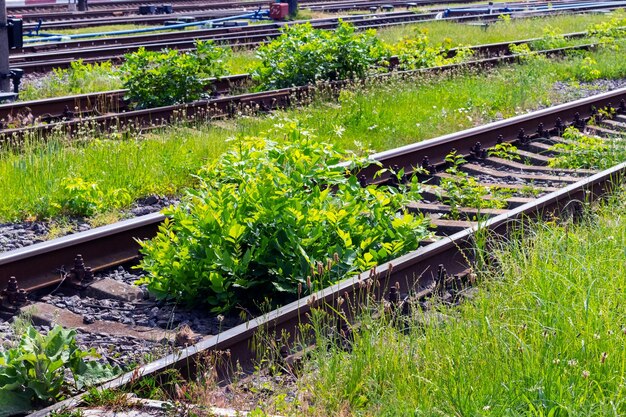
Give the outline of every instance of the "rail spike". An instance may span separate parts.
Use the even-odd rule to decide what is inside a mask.
[[[576,112],[574,115],[574,119],[573,126],[579,130],[584,128],[586,124],[584,120],[581,118],[580,113]]]
[[[394,306],[395,306],[399,305],[400,301],[399,284],[397,281],[394,286],[393,284],[389,289],[388,297],[388,301]]]
[[[522,128],[521,127],[517,137],[517,138],[520,142],[520,143],[524,144],[528,143],[529,139],[529,138],[526,134],[524,129]]]
[[[421,168],[426,171],[429,175],[432,175],[436,173],[436,167],[430,163],[428,156],[424,156],[421,163]]]
[[[367,177],[363,174],[362,174],[358,176],[358,180],[360,185],[362,188],[366,188],[368,184],[367,179]]]
[[[94,279],[94,275],[92,269],[86,266],[83,258],[81,254],[77,254],[74,260],[74,265],[67,275],[68,282],[72,285],[78,287],[83,287],[89,284]]]
[[[563,134],[564,130],[564,126],[563,122],[561,118],[557,118],[555,122],[556,135],[559,136],[560,136]]]
[[[540,137],[544,138],[546,137],[548,132],[546,131],[543,123],[539,123],[538,127],[537,128],[537,133],[539,136]]]
[[[488,154],[487,150],[483,148],[481,143],[480,142],[476,142],[476,144],[471,148],[470,149],[470,153],[477,158],[483,159],[487,157],[489,155]]]
[[[2,310],[7,312],[13,313],[17,312],[21,306],[25,305],[27,302],[28,293],[23,289],[19,288],[19,284],[15,276],[11,276],[8,281],[7,286],[0,294],[0,305]]]

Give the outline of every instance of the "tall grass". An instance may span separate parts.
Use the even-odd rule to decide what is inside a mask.
[[[70,142],[63,138],[42,143],[34,139],[22,150],[3,150],[0,156],[0,220],[51,216],[64,192],[61,181],[65,178],[80,178],[91,183],[95,182],[106,195],[108,190],[126,189],[133,200],[152,193],[175,194],[194,182],[191,175],[208,160],[216,157],[227,148],[230,136],[255,135],[271,130],[275,124],[298,123],[305,129],[315,130],[320,140],[335,142],[341,149],[353,149],[358,146],[382,150],[419,141],[562,101],[562,93],[552,89],[553,83],[577,77],[584,63],[583,57],[578,56],[558,62],[536,59],[523,64],[487,71],[470,71],[438,76],[403,78],[394,78],[357,84],[341,93],[338,100],[326,97],[315,97],[312,104],[257,117],[246,116],[235,119],[210,123],[197,123],[191,127],[176,127],[144,135],[93,137],[87,130],[81,140]],[[590,54],[595,60],[594,68],[605,78],[622,78],[626,76],[626,61],[614,59],[614,51],[604,50]]]
[[[55,69],[50,73],[39,79],[30,79],[25,81],[19,93],[19,98],[24,101],[78,94],[93,92],[113,90],[122,88],[122,82],[120,78],[119,70],[109,62],[89,64],[85,64],[80,60],[71,63],[70,67],[66,69]]]
[[[585,30],[589,25],[608,20],[606,16],[596,15],[567,15],[540,18],[512,20],[508,22],[499,22],[489,27],[486,31],[477,27],[450,22],[434,22],[403,25],[379,30],[378,35],[385,42],[395,44],[403,38],[413,38],[423,30],[427,32],[429,37],[434,45],[445,43],[450,46],[465,45],[474,45],[543,36],[545,28],[555,33],[565,33]],[[83,67],[75,65],[66,70],[59,69],[38,79],[28,79],[24,81],[20,95],[20,100],[30,100],[74,94],[80,94],[121,88],[122,84],[117,69],[112,67],[110,63]],[[258,60],[253,50],[236,49],[227,61],[227,68],[231,74],[248,73]],[[113,26],[106,28],[110,30],[133,29],[133,25]],[[77,30],[68,30],[67,33],[73,33]]]
[[[393,43],[403,38],[414,37],[416,32],[425,31],[434,44],[445,42],[447,38],[455,45],[474,45],[494,43],[540,37],[544,36],[544,31],[549,31],[559,34],[569,33],[587,30],[589,25],[600,23],[609,19],[608,15],[596,14],[586,14],[578,15],[572,14],[570,15],[561,15],[523,19],[512,19],[508,21],[500,21],[491,24],[485,29],[479,26],[442,21],[419,23],[408,25],[396,26],[379,30],[379,37],[386,42]]]
[[[534,226],[525,237],[516,236],[492,252],[499,267],[496,271],[484,271],[478,293],[458,307],[439,306],[427,316],[417,311],[402,329],[389,325],[389,314],[378,320],[366,315],[356,332],[349,352],[322,339],[299,384],[306,400],[297,415],[320,416],[594,416],[622,416],[626,414],[626,310],[622,307],[626,301],[626,265],[623,258],[626,241],[626,209],[623,192],[610,203],[591,214],[580,224],[554,222]]]

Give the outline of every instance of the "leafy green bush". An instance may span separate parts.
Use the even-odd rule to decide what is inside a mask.
[[[439,46],[432,46],[425,31],[420,31],[416,37],[401,40],[395,45],[391,47],[392,53],[399,58],[399,68],[403,70],[413,70],[423,68],[445,65],[461,62],[465,60],[472,55],[472,51],[467,48],[458,48],[456,54],[451,58],[446,57],[451,49],[451,41],[448,39]]]
[[[521,158],[517,152],[518,148],[510,142],[504,142],[497,144],[488,150],[488,155],[491,157],[497,157],[502,159],[514,161],[516,160],[520,160]]]
[[[91,216],[110,207],[123,207],[131,202],[130,195],[124,190],[118,189],[110,190],[106,193],[102,191],[96,182],[88,182],[79,177],[69,177],[62,180],[62,186],[65,191],[64,198],[55,207],[63,214],[83,216]]]
[[[76,330],[66,330],[57,325],[47,335],[43,335],[30,325],[23,335],[17,347],[5,350],[0,347],[0,416],[27,411],[32,408],[63,399],[67,395],[88,386],[111,378],[121,372],[120,368],[115,368],[85,359],[99,357],[95,350],[83,351],[78,348],[75,338]]]
[[[460,169],[463,164],[467,162],[462,156],[454,151],[446,156],[445,160],[450,166],[445,172],[451,176],[441,179],[439,192],[441,200],[451,207],[451,218],[458,219],[460,215],[460,208],[465,207],[469,207],[478,209],[487,208],[505,208],[507,205],[506,199],[512,195],[512,191],[504,188],[483,186],[474,178]]]
[[[229,54],[229,50],[217,46],[211,41],[196,41],[196,50],[181,52],[182,51],[165,49],[158,52],[148,51],[142,47],[136,52],[125,55],[125,61],[121,68],[124,87],[129,90],[127,97],[140,108],[158,107],[197,100],[202,97],[206,78],[227,75],[226,64],[225,60]]]
[[[548,26],[543,29],[543,37],[535,41],[531,42],[530,47],[531,49],[536,51],[553,49],[560,48],[567,46],[568,42],[563,35],[558,33],[552,27]]]
[[[568,142],[555,144],[549,149],[557,154],[549,161],[549,166],[559,168],[582,169],[605,169],[624,161],[626,158],[626,149],[619,141],[587,136],[573,127],[568,127],[562,135]]]
[[[143,258],[140,267],[148,273],[143,282],[160,297],[171,297],[190,305],[205,304],[216,312],[229,310],[237,304],[250,305],[278,295],[290,297],[307,288],[310,281],[317,288],[417,248],[418,242],[429,234],[427,221],[420,215],[412,215],[402,210],[408,198],[403,187],[397,189],[385,186],[361,187],[356,177],[337,164],[347,160],[352,168],[372,163],[352,153],[343,153],[333,149],[332,145],[318,142],[308,133],[296,129],[289,132],[285,145],[258,138],[246,138],[218,161],[202,170],[198,175],[201,185],[177,206],[165,210],[168,218],[154,239],[142,243]],[[331,273],[318,273],[319,265],[327,265],[329,258],[333,258]]]
[[[617,10],[614,17],[607,21],[590,25],[587,30],[589,35],[597,37],[601,39],[606,38],[618,38],[623,37],[626,33],[626,15],[623,10]]]
[[[354,78],[362,78],[368,74],[375,65],[383,63],[389,56],[389,50],[376,35],[374,30],[357,33],[352,25],[341,21],[335,31],[315,29],[309,23],[284,27],[280,36],[271,42],[258,48],[257,55],[260,61],[252,73],[253,77],[260,85],[261,89],[275,89],[303,85],[320,80],[336,80]]]

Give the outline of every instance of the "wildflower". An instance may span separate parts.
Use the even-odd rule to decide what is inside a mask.
[[[590,372],[586,370],[583,370],[582,373],[582,377],[586,379],[590,376]]]
[[[577,366],[578,362],[576,359],[572,359],[568,361],[568,365],[571,367],[573,367]]]
[[[553,364],[557,364],[557,365],[560,363],[560,359],[557,358],[553,360]]]

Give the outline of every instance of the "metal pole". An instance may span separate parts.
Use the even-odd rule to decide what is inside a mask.
[[[11,92],[9,74],[9,47],[8,38],[7,23],[6,0],[0,0],[0,91],[5,92]]]
[[[289,14],[291,17],[295,17],[297,15],[298,9],[298,0],[288,0],[287,2],[289,5]]]

